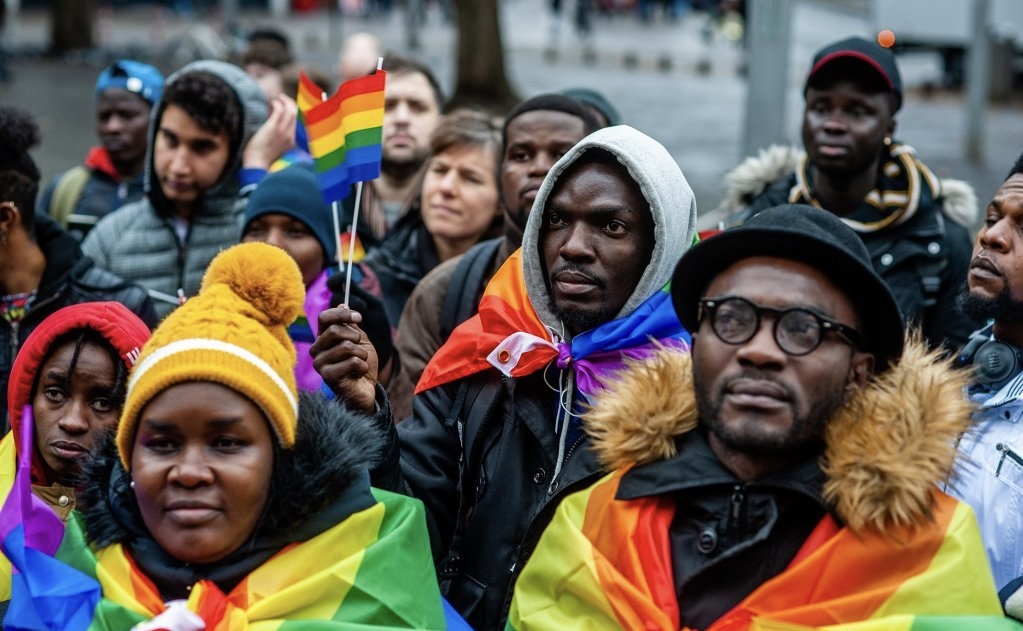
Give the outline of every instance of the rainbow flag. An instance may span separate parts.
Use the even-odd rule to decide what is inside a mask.
[[[423,507],[417,500],[374,489],[375,504],[358,511],[312,539],[286,547],[247,576],[227,594],[205,579],[194,585],[184,606],[165,603],[154,585],[121,545],[112,545],[94,553],[85,545],[60,550],[57,558],[86,572],[102,589],[103,597],[93,612],[89,630],[123,631],[146,621],[155,629],[190,629],[197,619],[207,631],[232,631],[248,629],[271,631],[327,631],[331,629],[467,629],[463,620],[441,600],[430,552]],[[76,519],[68,523],[68,532],[80,533],[82,526]]]
[[[1022,625],[1003,617],[972,510],[935,489],[932,520],[912,528],[854,532],[838,525],[830,515],[821,521],[783,573],[769,580],[704,631],[802,630],[826,627],[830,631],[930,631],[1023,629]],[[670,495],[623,500],[615,499],[624,471],[618,471],[562,502],[517,582],[507,627],[518,631],[571,628],[573,621],[586,619],[588,630],[638,629],[676,631],[681,627],[668,534],[676,509]]]
[[[15,479],[0,514],[0,547],[12,566],[10,604],[2,626],[9,631],[84,631],[88,626],[94,608],[100,597],[99,586],[88,576],[52,557],[65,539],[64,524],[51,508],[31,492],[31,448],[25,448],[19,454]],[[34,425],[31,405],[23,407],[20,438],[22,445],[34,446]]]
[[[528,297],[522,270],[521,249],[518,249],[500,268],[485,290],[477,314],[457,327],[428,364],[416,388],[416,393],[495,367],[507,376],[516,377],[534,373],[556,359],[561,369],[572,366],[579,391],[584,395],[598,391],[607,377],[623,368],[626,359],[641,359],[650,355],[661,345],[689,349],[692,337],[680,323],[671,304],[668,285],[657,292],[627,316],[604,323],[575,337],[568,343],[553,340],[547,328],[539,319]]]
[[[374,179],[379,176],[382,151],[382,132],[384,101],[385,72],[377,70],[374,74],[344,82],[333,96],[323,102],[315,91],[317,87],[304,74],[300,76],[300,86],[297,100],[308,138],[309,152],[314,158],[318,178],[325,202],[329,204],[345,197],[351,185],[357,182]]]

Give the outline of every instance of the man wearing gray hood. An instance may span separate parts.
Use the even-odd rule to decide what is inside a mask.
[[[238,67],[219,61],[200,61],[189,64],[170,77],[151,119],[145,171],[145,198],[121,208],[100,221],[83,242],[83,250],[100,267],[143,286],[149,292],[161,320],[186,297],[197,294],[202,276],[211,259],[222,249],[237,242],[246,200],[241,174],[246,171],[251,181],[257,181],[273,161],[294,142],[295,104],[287,97],[278,97],[272,102],[268,119],[268,105],[259,86]]]
[[[419,497],[426,506],[444,595],[475,629],[499,628],[506,616],[513,582],[561,498],[594,482],[601,473],[579,421],[589,400],[628,358],[643,358],[660,345],[687,348],[691,339],[674,314],[666,291],[673,267],[695,238],[696,206],[692,192],[679,168],[660,144],[628,126],[616,126],[589,134],[554,165],[538,192],[524,232],[523,247],[509,258],[487,287],[477,315],[458,327],[426,368],[413,401],[413,417],[394,427],[383,390],[375,386],[376,357],[357,324],[362,316],[341,306],[321,314],[320,336],[311,350],[316,368],[340,397],[368,412],[376,411],[375,419],[388,438],[384,461],[374,473],[374,485]]]

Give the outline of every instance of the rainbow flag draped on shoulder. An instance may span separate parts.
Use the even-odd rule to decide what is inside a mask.
[[[512,377],[524,376],[541,369],[555,359],[560,368],[574,368],[576,388],[585,395],[597,392],[607,377],[623,368],[627,359],[640,359],[651,354],[661,345],[689,350],[691,336],[680,323],[671,304],[668,285],[655,293],[629,315],[600,325],[575,337],[568,343],[556,339],[552,332],[540,321],[526,293],[520,248],[508,258],[488,285],[481,300],[477,314],[457,327],[427,366],[416,388],[416,393],[492,368]]]
[[[4,595],[12,600],[1,626],[8,631],[33,631],[55,629],[74,631],[85,628],[100,597],[99,587],[93,579],[52,557],[59,549],[75,539],[66,535],[63,522],[44,501],[34,495],[31,490],[32,446],[34,442],[34,420],[31,405],[26,405],[23,409],[20,431],[21,444],[29,447],[22,450],[17,460],[17,471],[0,514],[0,547],[9,565],[4,564],[5,579],[9,579],[10,593]],[[15,451],[12,433],[7,435],[0,447],[4,455],[3,462],[9,465]]]
[[[187,601],[164,602],[157,589],[121,545],[112,545],[94,553],[85,544],[77,518],[68,523],[66,541],[57,552],[57,560],[80,571],[103,595],[83,626],[29,627],[33,629],[89,630],[242,631],[249,629],[263,631],[327,631],[331,629],[467,629],[464,622],[441,599],[429,550],[422,504],[413,499],[373,489],[377,503],[352,515],[314,538],[284,548],[252,572],[227,594],[210,581],[199,581],[191,590]]]
[[[329,204],[345,197],[351,185],[357,182],[374,179],[379,176],[382,151],[382,132],[384,101],[385,71],[378,70],[373,74],[345,82],[332,97],[324,100],[318,87],[305,75],[301,73],[297,102],[304,127],[310,153],[313,157],[318,178],[325,202]]]
[[[826,628],[830,631],[884,631],[1021,630],[1023,625],[1002,617],[978,531],[969,507],[935,490],[933,519],[912,529],[856,533],[838,525],[831,516],[823,518],[784,572],[765,583],[704,631],[791,631]],[[629,629],[676,631],[681,627],[668,536],[676,507],[668,495],[626,500],[615,499],[624,471],[617,471],[590,488],[565,498],[518,580],[507,626],[517,631],[572,628],[573,621],[585,619],[593,631]]]

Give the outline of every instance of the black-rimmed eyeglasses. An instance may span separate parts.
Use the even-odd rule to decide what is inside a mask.
[[[704,319],[709,317],[712,329],[719,339],[727,344],[736,345],[748,342],[760,329],[762,313],[770,314],[774,319],[773,337],[778,346],[786,353],[793,356],[801,356],[811,353],[821,344],[824,334],[830,330],[839,335],[854,347],[860,347],[862,343],[861,335],[853,328],[840,323],[806,307],[794,307],[782,309],[759,305],[742,297],[703,298],[699,302],[698,321],[702,323]]]

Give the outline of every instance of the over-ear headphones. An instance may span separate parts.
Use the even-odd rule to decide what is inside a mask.
[[[979,331],[974,333],[957,358],[956,364],[960,366],[974,365],[978,382],[992,389],[997,389],[1004,385],[1009,379],[1023,370],[1023,350],[1011,344],[990,338],[992,327],[990,325]]]

